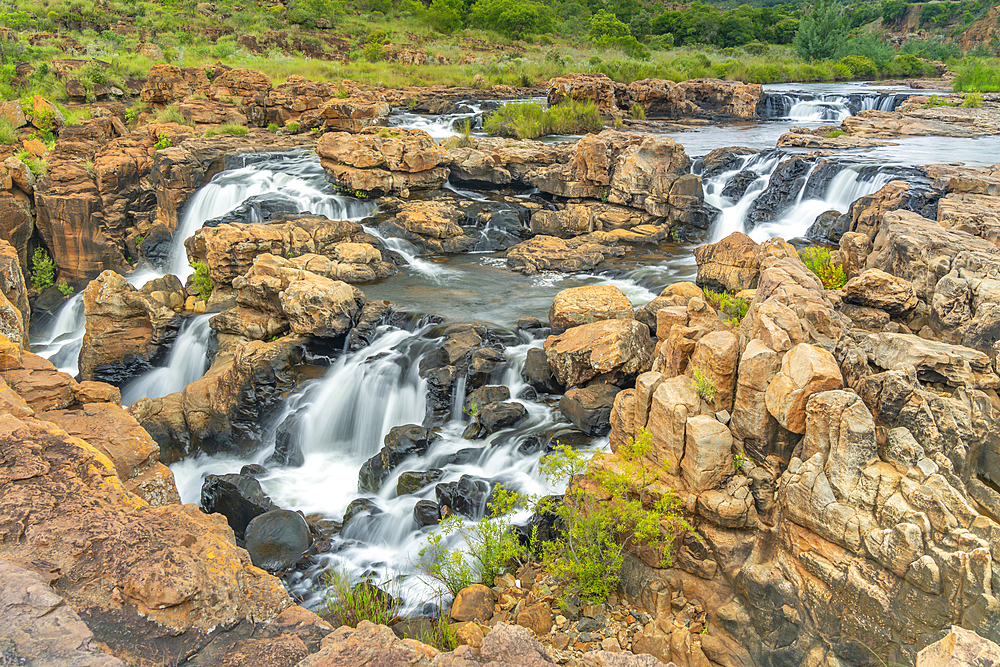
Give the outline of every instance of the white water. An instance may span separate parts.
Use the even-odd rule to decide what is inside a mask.
[[[817,217],[826,211],[835,210],[843,214],[849,210],[851,204],[859,198],[876,192],[895,177],[890,174],[880,173],[862,175],[857,166],[847,165],[828,183],[821,198],[803,198],[818,163],[814,163],[805,178],[794,203],[782,212],[778,218],[747,231],[747,216],[756,200],[769,188],[771,177],[782,159],[787,157],[769,151],[743,157],[739,167],[704,180],[705,201],[721,210],[712,228],[711,240],[716,243],[735,231],[747,233],[754,241],[761,242],[773,237],[788,239],[804,236]],[[753,171],[758,177],[738,200],[733,200],[720,194],[734,176],[745,170]]]
[[[185,322],[170,350],[164,366],[152,370],[130,381],[122,390],[122,405],[128,405],[144,397],[159,397],[182,390],[190,383],[202,377],[208,367],[207,349],[210,335],[209,321],[212,315],[204,314],[189,319]]]
[[[772,116],[772,119],[778,119],[809,123],[839,123],[853,114],[852,106],[856,107],[858,111],[865,110],[891,111],[895,105],[896,94],[889,94],[873,92],[855,93],[849,95],[833,93],[821,93],[817,94],[796,92],[772,93],[771,105],[776,108],[780,106],[784,112]]]
[[[562,421],[557,410],[545,404],[513,398],[526,407],[529,417],[516,428],[496,433],[485,440],[464,440],[461,436],[465,424],[461,412],[440,430],[441,436],[424,456],[408,458],[390,473],[378,494],[358,492],[358,473],[363,463],[381,450],[383,439],[393,426],[423,423],[427,404],[427,382],[418,376],[420,360],[437,348],[440,339],[427,338],[428,328],[415,333],[384,327],[382,335],[368,347],[340,358],[321,379],[302,387],[286,404],[285,416],[297,416],[296,439],[305,459],[300,468],[273,467],[259,479],[266,493],[280,506],[340,519],[351,501],[363,497],[375,502],[379,511],[368,517],[366,511],[348,523],[341,535],[335,538],[332,553],[323,554],[308,572],[289,582],[292,592],[306,596],[308,605],[318,603],[321,595],[310,580],[326,567],[341,568],[355,580],[372,575],[377,582],[401,575],[398,593],[404,597],[409,612],[418,612],[421,605],[441,594],[438,587],[415,576],[419,550],[426,544],[426,533],[418,529],[411,516],[417,499],[435,499],[434,483],[412,494],[396,497],[396,484],[401,472],[438,468],[444,471],[438,483],[456,481],[464,474],[504,483],[506,487],[530,494],[544,495],[556,491],[539,476],[538,463],[541,453],[518,453],[518,446],[528,435],[548,433]],[[266,461],[271,451],[266,447],[251,460],[223,456],[188,459],[172,467],[183,502],[197,502],[204,475],[237,472],[244,463]],[[529,349],[542,341],[534,341],[505,349],[508,365],[501,379],[514,396],[526,386],[519,374]],[[476,451],[465,460],[448,462],[457,452],[471,448]],[[447,541],[450,549],[463,546],[457,535]],[[605,446],[608,440],[599,438],[596,446]]]
[[[394,111],[389,118],[390,126],[403,128],[423,130],[436,140],[444,139],[460,133],[455,124],[461,125],[463,121],[469,121],[471,130],[475,130],[475,118],[483,112],[477,104],[464,104],[472,111],[461,113],[434,115],[422,115],[400,110]]]
[[[41,339],[32,344],[33,351],[54,364],[57,369],[74,377],[79,373],[78,360],[85,332],[85,320],[83,298],[83,292],[73,295],[60,309],[55,322]]]

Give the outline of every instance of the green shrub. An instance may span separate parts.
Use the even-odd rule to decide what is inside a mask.
[[[825,248],[812,247],[799,251],[799,255],[806,267],[810,269],[821,281],[825,289],[841,289],[847,281],[846,272],[841,264],[834,264],[831,259],[831,251]]]
[[[492,586],[495,578],[511,571],[526,555],[526,551],[512,529],[512,511],[526,500],[520,495],[497,486],[493,491],[487,504],[487,517],[471,525],[458,515],[451,515],[443,521],[439,532],[429,535],[426,544],[419,552],[418,568],[431,578],[445,585],[452,594],[474,583]],[[468,549],[448,550],[443,539],[452,533],[463,537]]]
[[[704,401],[710,404],[713,402],[718,390],[712,381],[710,377],[703,373],[698,366],[693,366],[693,379],[691,383],[691,388],[695,390]]]
[[[447,149],[462,148],[476,148],[477,142],[471,137],[471,121],[467,119],[459,126],[459,134],[455,136],[449,137],[442,141],[442,145]]]
[[[74,289],[67,281],[63,280],[58,283],[57,287],[62,294],[66,297],[70,296],[74,293]]]
[[[160,123],[166,123],[170,122],[185,125],[194,126],[194,123],[182,115],[176,103],[175,104],[171,104],[156,114],[156,121]]]
[[[738,326],[748,311],[749,307],[749,301],[726,292],[718,292],[707,289],[703,289],[703,293],[708,303],[721,313],[726,316],[727,320]]]
[[[494,30],[511,39],[521,39],[530,34],[549,32],[553,29],[552,11],[548,6],[535,4],[526,0],[477,0],[470,8],[468,24],[481,28]]]
[[[334,22],[343,14],[343,3],[337,0],[292,0],[286,15],[289,21],[310,29],[316,27],[318,19],[324,19]]]
[[[335,625],[348,625],[355,628],[361,620],[366,620],[376,624],[387,624],[395,618],[401,602],[398,597],[367,581],[352,585],[349,577],[344,571],[334,570],[324,573],[324,582],[327,586],[325,608],[322,614]]]
[[[161,150],[167,148],[173,147],[173,143],[171,138],[168,135],[160,134],[157,141],[153,146],[154,150]]]
[[[746,44],[742,47],[745,52],[752,55],[762,55],[766,54],[770,51],[770,47],[768,44],[755,40]]]
[[[641,105],[637,103],[633,103],[631,106],[631,114],[634,119],[641,120],[645,120],[646,118],[645,108]]]
[[[651,453],[652,435],[644,428],[638,437],[619,447],[614,465],[588,467],[588,461],[580,453],[565,445],[559,446],[555,453],[542,459],[541,469],[552,483],[563,483],[585,473],[598,484],[600,497],[584,489],[581,484],[571,483],[561,504],[546,509],[556,512],[562,531],[555,540],[541,545],[543,561],[551,574],[565,583],[568,591],[586,601],[603,602],[618,585],[625,554],[636,547],[647,546],[661,553],[660,566],[667,567],[673,564],[673,543],[682,530],[690,528],[681,515],[681,503],[671,490],[652,489],[661,472],[662,461],[655,463],[645,458]]]
[[[946,106],[953,106],[951,102],[949,102],[947,98],[934,94],[932,94],[925,103],[923,107],[924,109]]]
[[[841,5],[834,0],[817,0],[811,7],[808,15],[802,19],[794,38],[794,46],[799,56],[805,60],[815,60],[831,58],[838,52],[844,42],[844,32],[841,25],[840,15]]]
[[[592,101],[568,100],[544,110],[540,105],[529,102],[514,102],[505,104],[487,118],[483,128],[489,135],[515,137],[521,139],[532,139],[541,136],[556,134],[580,134],[599,131],[603,125],[599,111]]]
[[[907,77],[920,77],[928,74],[929,65],[923,62],[913,55],[904,53],[894,57],[889,67],[889,71],[898,76]]]
[[[276,123],[273,123],[273,122],[268,124],[267,129],[270,132],[276,132],[280,130],[280,126]]]
[[[965,96],[961,106],[965,108],[981,108],[983,105],[983,99],[981,93],[967,93]]]
[[[302,130],[301,125],[297,122],[293,121],[289,121],[285,127],[285,131],[290,134],[299,134]]]
[[[878,77],[878,68],[874,62],[866,56],[850,55],[840,59],[837,63],[847,66],[851,71],[854,77],[858,79],[872,79]]]
[[[952,89],[957,92],[995,92],[1000,91],[1000,65],[997,60],[987,61],[976,59],[972,59],[959,68],[958,72],[952,83]]]
[[[196,290],[200,298],[205,301],[208,301],[214,289],[214,282],[210,275],[210,268],[204,263],[195,261],[189,265],[196,270],[193,275],[193,282]]]
[[[827,138],[833,139],[844,135],[845,131],[839,129],[831,130],[824,135]]]
[[[11,145],[17,141],[17,135],[15,130],[11,123],[4,118],[0,118],[0,145]]]
[[[35,177],[37,179],[41,179],[47,176],[49,166],[47,161],[43,158],[33,156],[26,151],[22,150],[16,156],[21,162],[25,164]]]
[[[44,248],[39,247],[34,250],[32,257],[32,267],[31,271],[32,283],[36,290],[42,291],[55,284],[56,265]]]

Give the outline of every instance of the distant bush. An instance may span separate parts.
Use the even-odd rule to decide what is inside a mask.
[[[953,90],[957,92],[995,92],[1000,91],[1000,65],[996,60],[988,61],[977,59],[973,59],[961,66],[952,84]]]
[[[487,118],[484,128],[487,133],[494,136],[505,136],[523,139],[530,139],[553,134],[581,134],[598,131],[604,126],[599,111],[592,101],[581,102],[573,100],[569,100],[546,109],[531,102],[514,102],[505,104]]]
[[[17,136],[15,130],[8,120],[0,117],[0,145],[9,145],[15,143]]]
[[[875,79],[878,75],[878,68],[872,60],[865,56],[859,56],[854,55],[841,58],[837,63],[844,65],[850,69],[855,79]]]
[[[521,39],[530,34],[551,32],[553,28],[553,17],[551,9],[547,6],[534,4],[525,0],[477,0],[471,7],[469,18],[469,25],[494,30],[511,39]]]
[[[227,123],[216,128],[208,130],[204,133],[204,137],[209,137],[219,135],[234,135],[239,136],[249,134],[249,129],[236,123]]]
[[[293,0],[288,9],[287,17],[290,22],[295,23],[307,28],[316,28],[318,19],[324,19],[334,22],[343,14],[343,3],[336,0]]]

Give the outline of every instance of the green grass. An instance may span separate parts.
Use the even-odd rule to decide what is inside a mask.
[[[965,108],[981,108],[983,105],[983,99],[981,93],[967,93],[964,98],[961,106]]]
[[[599,111],[592,101],[581,102],[574,100],[569,100],[546,109],[531,102],[505,104],[487,118],[484,128],[487,133],[494,136],[515,137],[519,139],[533,139],[541,136],[552,135],[582,134],[599,131],[603,126]]]
[[[11,145],[17,141],[17,137],[15,129],[13,127],[6,119],[0,118],[0,144],[5,145]]]
[[[830,131],[825,134],[825,137],[830,139],[837,138],[844,135],[845,131],[839,129],[835,129]]]
[[[235,123],[227,123],[216,128],[206,131],[203,136],[207,138],[212,136],[221,135],[234,135],[238,136],[250,134],[248,128]]]
[[[193,126],[193,122],[183,116],[179,110],[177,104],[171,104],[156,114],[156,122],[163,123],[174,123]]]
[[[397,595],[393,595],[394,589],[383,590],[384,586],[377,586],[367,581],[352,584],[348,575],[344,571],[335,570],[327,572],[324,576],[324,582],[327,586],[326,609],[320,614],[336,625],[342,624],[356,627],[360,621],[365,620],[378,624],[387,624],[395,618],[401,602]]]

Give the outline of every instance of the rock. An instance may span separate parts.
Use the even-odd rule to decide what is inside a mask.
[[[698,415],[687,418],[684,453],[680,466],[682,476],[694,493],[698,493],[721,486],[721,481],[733,471],[733,459],[732,452],[733,440],[729,429],[715,419],[706,415]]]
[[[555,378],[560,384],[571,387],[598,378],[616,384],[648,369],[652,361],[652,344],[647,326],[634,320],[605,320],[575,327],[558,336],[551,336],[545,341],[544,349]]]
[[[86,380],[97,380],[119,385],[138,374],[153,368],[165,355],[167,346],[176,335],[180,322],[171,305],[175,301],[182,302],[183,288],[177,278],[171,275],[150,282],[140,290],[136,290],[120,275],[111,271],[105,271],[84,290],[83,297],[87,326],[79,359],[81,377]]]
[[[609,384],[595,384],[585,387],[575,387],[567,391],[559,403],[560,410],[566,418],[588,436],[602,436],[607,434],[611,426],[610,422],[611,412],[616,396],[620,390],[617,386]]]
[[[763,96],[763,89],[760,85],[714,79],[693,79],[677,83],[661,79],[645,79],[630,83],[627,87],[628,99],[643,106],[649,118],[686,118],[690,117],[716,119],[721,118],[756,118],[757,107]]]
[[[415,505],[413,511],[413,517],[419,528],[427,526],[435,525],[440,522],[441,518],[440,509],[437,503],[429,500],[419,500]]]
[[[905,280],[886,273],[878,269],[870,269],[851,279],[843,286],[842,290],[845,301],[862,306],[866,306],[883,310],[894,316],[899,316],[913,309],[917,303],[917,297],[911,284]]]
[[[487,404],[497,402],[507,401],[511,398],[509,388],[505,386],[481,386],[470,393],[466,396],[464,405],[468,410],[474,407],[478,408]]]
[[[394,128],[366,128],[357,134],[329,133],[324,135],[317,146],[323,167],[335,182],[352,190],[373,191],[388,193],[421,188],[436,188],[447,180],[448,168],[441,166],[450,163],[450,157],[425,131]]]
[[[631,302],[619,288],[608,285],[598,285],[564,289],[556,295],[549,312],[549,321],[553,334],[560,334],[572,327],[597,321],[612,319],[633,319],[633,311]]]
[[[287,510],[271,510],[252,519],[246,529],[246,547],[254,564],[264,570],[275,572],[292,568],[309,548],[312,544],[312,537],[308,526],[301,514]]]
[[[561,391],[560,387],[549,364],[544,350],[537,348],[530,348],[527,353],[525,364],[521,372],[522,378],[535,389],[542,393],[555,394]]]
[[[0,657],[5,665],[31,664],[41,667],[124,667],[125,663],[101,651],[94,640],[92,633],[74,610],[59,597],[39,574],[0,560],[0,622]]]
[[[701,400],[692,386],[691,379],[685,376],[676,376],[665,380],[658,385],[652,395],[648,419],[645,426],[652,434],[652,450],[649,457],[665,468],[670,474],[679,475],[685,444],[687,417],[698,414]],[[636,421],[635,428],[642,428]]]
[[[521,612],[517,614],[517,625],[524,627],[532,631],[535,635],[540,637],[548,634],[553,625],[552,612],[548,605],[543,602],[541,602],[525,607]]]
[[[527,275],[534,275],[542,271],[556,271],[566,273],[575,273],[591,271],[609,257],[619,257],[625,255],[625,249],[616,247],[617,241],[611,234],[595,233],[576,237],[568,241],[548,236],[538,236],[511,247],[506,254],[506,259],[511,268]]]
[[[989,357],[979,351],[964,347],[924,339],[911,334],[887,333],[865,335],[860,342],[870,362],[883,369],[891,370],[911,366],[917,369],[917,377],[927,382],[941,382],[954,386],[970,385],[974,387],[989,388],[1000,388],[1000,378],[992,371]]]
[[[806,460],[819,453],[826,462],[825,471],[833,492],[839,499],[846,500],[850,498],[860,480],[862,471],[878,460],[875,435],[875,425],[872,415],[861,399],[854,393],[842,390],[819,392],[808,399],[806,407],[806,425],[801,457]]]
[[[371,667],[395,667],[399,665],[407,665],[411,667],[428,667],[438,654],[437,650],[416,640],[397,638],[391,629],[383,625],[377,625],[363,619],[356,628],[342,626],[325,637],[320,651],[307,657],[298,663],[298,667],[338,667],[350,665],[367,665]]]
[[[491,484],[485,480],[469,475],[462,475],[457,482],[440,483],[435,486],[435,494],[440,506],[447,506],[452,513],[456,513],[474,520],[482,518],[487,512],[487,506],[492,490]]]
[[[560,77],[556,77],[550,80],[547,100],[549,105],[555,105],[565,100],[592,101],[603,114],[614,114],[618,109],[615,93],[616,86],[615,82],[603,73],[574,73]]]
[[[251,667],[255,665],[268,665],[268,667],[294,667],[310,653],[301,638],[291,634],[278,635],[280,636],[257,639],[245,639],[238,641],[218,663],[219,667]]]
[[[480,584],[474,584],[459,591],[456,596],[450,611],[450,619],[459,622],[472,621],[487,622],[493,616],[495,603],[493,592],[485,586]]]
[[[816,393],[841,388],[843,384],[843,378],[836,361],[830,353],[820,348],[803,343],[792,348],[782,359],[781,369],[768,386],[765,395],[767,409],[777,420],[782,427],[796,433],[805,433],[805,407],[809,397]]]
[[[703,194],[700,177],[689,173],[690,161],[681,145],[668,137],[647,134],[639,144],[626,147],[619,154],[610,183],[609,202],[625,205],[644,210],[651,215],[667,217],[669,221],[690,223],[700,227],[695,217],[703,201]]]
[[[189,630],[200,632],[246,620],[267,621],[292,604],[280,581],[253,566],[244,550],[237,548],[233,533],[222,516],[205,514],[193,504],[153,507],[123,488],[110,461],[92,446],[46,421],[0,416],[0,454],[7,463],[0,473],[0,531],[9,536],[4,542],[5,558],[29,563],[44,551],[46,572],[58,574],[60,592],[73,608],[87,608],[90,619],[99,614],[112,627],[134,622],[137,612],[179,634]],[[101,544],[101,548],[86,558],[79,557],[81,544]],[[99,578],[106,584],[96,589],[87,583]],[[123,604],[133,609],[131,618],[122,613]],[[26,534],[22,527],[13,538],[14,525],[30,528]]]
[[[533,235],[546,235],[566,239],[595,231],[592,213],[586,206],[575,206],[556,211],[541,210],[534,213],[530,220],[530,230]]]
[[[419,456],[425,454],[431,445],[439,437],[431,430],[415,425],[394,426],[385,437],[382,450],[363,465],[359,478],[359,490],[377,493],[393,469],[410,456]]]
[[[503,429],[514,427],[528,416],[526,408],[521,403],[505,402],[495,402],[483,405],[478,414],[478,421],[491,434]]]
[[[972,631],[953,625],[949,633],[943,638],[931,644],[919,652],[917,659],[917,667],[974,667],[978,665],[1000,665],[1000,648],[995,643],[984,638]]]
[[[252,477],[245,475],[229,474],[225,475],[207,475],[201,489],[201,507],[207,513],[218,513],[224,516],[238,537],[243,537],[251,521],[258,516],[277,509],[269,497],[265,495],[258,481]]]
[[[323,102],[314,110],[307,110],[297,117],[301,126],[311,128],[321,127],[326,130],[343,131],[355,133],[384,123],[390,112],[390,106],[384,101],[355,96],[355,97],[329,99]],[[286,122],[291,119],[291,113],[283,120]]]
[[[734,232],[718,243],[699,246],[694,251],[698,267],[697,284],[716,291],[735,292],[743,289],[756,288],[760,269],[759,245],[742,232]]]
[[[401,473],[397,481],[396,494],[399,496],[413,493],[439,480],[443,476],[443,471],[439,469],[432,469],[422,472],[415,472],[409,471]]]
[[[689,361],[693,373],[695,368],[702,378],[714,388],[714,397],[711,403],[716,410],[731,410],[736,389],[737,367],[739,360],[739,339],[730,331],[714,331],[701,336]]]

